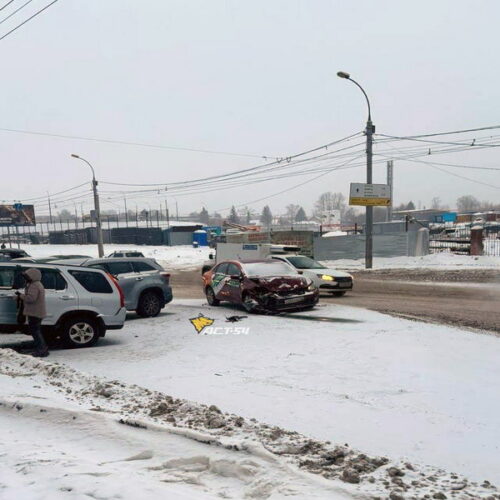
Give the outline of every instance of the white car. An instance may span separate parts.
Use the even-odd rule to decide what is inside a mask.
[[[51,337],[58,337],[69,347],[88,347],[96,344],[100,337],[104,337],[106,330],[121,329],[125,321],[126,313],[123,292],[115,279],[103,270],[73,266],[32,263],[0,263],[0,333],[27,333],[26,324],[18,324],[16,305],[16,292],[26,286],[22,273],[32,267],[40,270],[42,277],[41,281],[45,289],[47,315],[42,322],[42,333],[49,341]]]
[[[352,290],[353,286],[353,277],[349,273],[330,268],[328,268],[315,260],[303,255],[291,254],[273,254],[272,259],[280,260],[287,263],[302,273],[303,275],[312,279],[314,284],[320,291],[332,293],[335,296],[343,296],[348,290]]]

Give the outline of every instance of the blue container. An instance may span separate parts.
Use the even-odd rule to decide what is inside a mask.
[[[204,246],[208,246],[208,236],[206,231],[202,230],[197,230],[193,232],[193,247]]]

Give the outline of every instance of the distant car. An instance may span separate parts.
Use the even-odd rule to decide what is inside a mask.
[[[125,296],[125,306],[128,311],[136,311],[141,317],[156,317],[161,311],[173,298],[172,289],[169,282],[170,274],[164,270],[162,266],[153,259],[145,258],[117,258],[110,259],[106,258],[100,259],[80,259],[62,260],[53,262],[62,265],[76,265],[104,270],[113,276],[118,282]]]
[[[93,345],[111,329],[122,329],[126,316],[123,293],[115,280],[108,274],[100,270],[93,270],[72,266],[58,266],[45,264],[19,263],[0,263],[0,333],[14,333],[18,330],[26,334],[26,325],[18,325],[15,296],[17,289],[24,288],[25,282],[21,272],[33,267],[40,270],[45,291],[47,315],[42,322],[42,333],[47,338],[60,337],[68,347],[88,347]]]
[[[348,291],[353,289],[353,278],[351,274],[327,267],[311,258],[303,255],[289,254],[282,255],[280,254],[274,254],[271,259],[282,261],[292,266],[299,271],[305,276],[309,277],[318,288],[321,291],[329,292],[336,296],[343,296]]]
[[[139,251],[125,251],[119,250],[121,251],[116,251],[107,256],[109,257],[107,258],[113,258],[132,257],[144,258],[145,257],[143,253]]]
[[[19,258],[30,257],[30,256],[25,250],[19,249],[7,248],[5,249],[0,249],[0,255],[5,257],[9,259],[14,259]]]
[[[209,304],[213,306],[218,306],[222,300],[241,305],[249,312],[277,312],[313,308],[318,301],[319,295],[318,289],[309,278],[302,276],[292,267],[286,263],[269,260],[256,260],[252,261],[225,261],[220,263],[203,275],[204,290]]]

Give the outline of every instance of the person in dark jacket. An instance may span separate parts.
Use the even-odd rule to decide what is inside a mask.
[[[35,348],[32,356],[39,357],[45,357],[49,355],[49,350],[41,332],[41,324],[42,320],[46,315],[45,290],[41,280],[41,273],[39,269],[31,268],[23,273],[26,283],[24,294],[20,294],[20,298],[23,302],[24,310],[24,314],[28,320],[29,330],[34,340]]]

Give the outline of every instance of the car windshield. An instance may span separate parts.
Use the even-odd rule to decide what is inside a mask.
[[[290,256],[292,257],[287,257],[288,261],[295,267],[299,269],[326,269],[326,267],[318,262],[306,256]]]
[[[283,262],[273,261],[265,262],[250,263],[244,264],[244,270],[248,277],[262,276],[277,276],[292,275],[294,276],[298,274],[292,267],[287,264]]]

